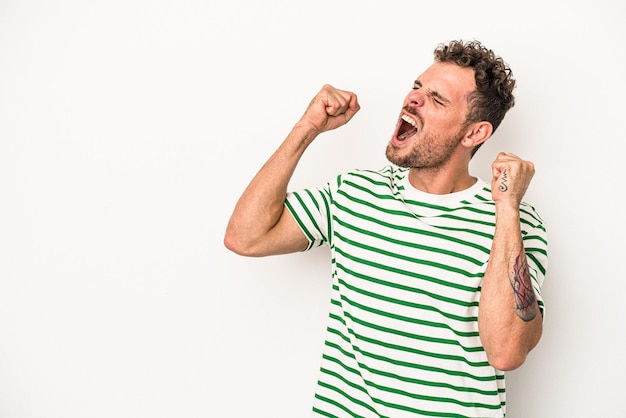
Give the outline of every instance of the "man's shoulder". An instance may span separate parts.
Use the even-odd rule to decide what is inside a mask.
[[[342,181],[346,181],[353,180],[357,178],[368,179],[374,182],[384,182],[382,183],[396,182],[405,177],[408,172],[408,168],[400,168],[392,165],[388,165],[378,169],[355,169],[342,174],[337,177]]]

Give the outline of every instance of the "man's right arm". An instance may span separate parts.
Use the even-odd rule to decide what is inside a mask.
[[[360,108],[356,97],[353,93],[336,89],[326,84],[310,103],[305,113],[280,146],[258,172],[244,191],[237,203],[227,226],[224,241],[226,247],[237,254],[257,257],[295,252],[305,250],[309,242],[291,215],[284,207],[288,184],[302,155],[306,149],[320,133],[342,126],[349,121]]]

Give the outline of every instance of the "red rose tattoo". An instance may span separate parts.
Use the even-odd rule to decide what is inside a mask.
[[[516,306],[516,311],[519,317],[526,322],[530,321],[536,317],[537,313],[537,309],[535,305],[536,297],[532,287],[532,283],[528,266],[526,259],[523,253],[515,256],[515,262],[513,266],[512,274],[509,279],[513,289]]]

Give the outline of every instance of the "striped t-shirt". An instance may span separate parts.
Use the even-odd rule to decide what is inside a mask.
[[[467,190],[445,195],[428,194],[413,188],[408,181],[408,170],[389,165],[379,171],[358,170],[339,176],[324,188],[303,190],[289,193],[285,204],[311,242],[308,249],[327,244],[331,250],[332,288],[327,331],[313,408],[314,415],[330,417],[505,417],[505,386],[504,373],[490,366],[479,338],[477,321],[481,284],[488,263],[495,224],[495,208],[489,184],[481,180]],[[547,240],[543,222],[533,207],[523,202],[521,206],[521,227],[530,272],[541,310],[543,306],[540,290],[547,267]]]

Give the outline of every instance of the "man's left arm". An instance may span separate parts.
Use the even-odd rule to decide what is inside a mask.
[[[534,164],[523,160],[513,154],[499,153],[492,166],[493,177],[492,184],[492,193],[495,204],[496,224],[489,262],[482,284],[478,320],[480,337],[489,361],[492,366],[500,370],[514,370],[523,364],[528,354],[539,342],[542,332],[542,316],[534,289],[522,238],[520,219],[520,204],[534,174]]]

